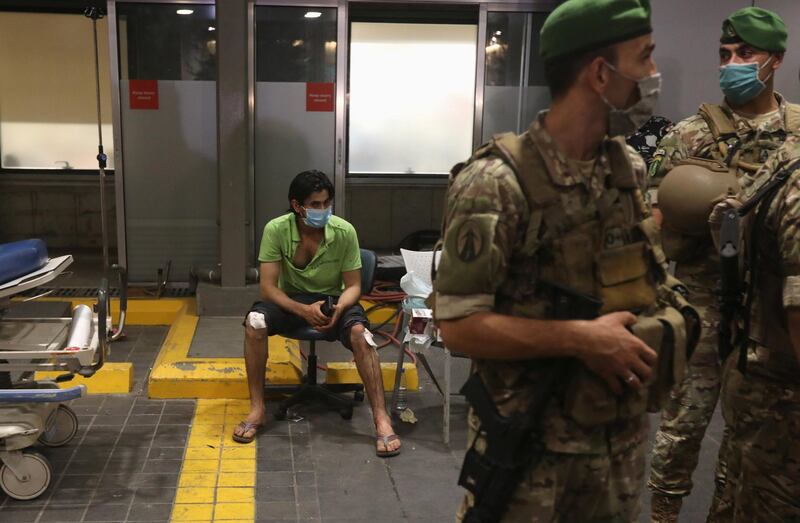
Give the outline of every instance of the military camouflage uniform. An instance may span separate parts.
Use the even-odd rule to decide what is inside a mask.
[[[756,245],[747,245],[746,249],[756,248],[759,252],[758,266],[752,314],[751,336],[745,376],[736,368],[737,350],[726,364],[722,397],[723,414],[729,427],[728,464],[728,478],[718,511],[709,519],[722,522],[800,522],[800,364],[789,334],[785,309],[800,307],[800,171],[796,171],[778,192],[769,208],[763,227],[758,232]],[[742,192],[741,199],[746,202],[776,171],[776,166],[784,160],[800,160],[800,138],[793,135],[756,175],[748,175],[741,179]]]
[[[700,253],[686,262],[678,263],[676,275],[689,289],[691,303],[700,311],[703,323],[703,334],[692,358],[685,380],[673,390],[671,402],[663,409],[660,428],[656,435],[648,487],[657,493],[684,497],[692,490],[692,474],[697,465],[702,439],[717,404],[720,387],[720,365],[718,356],[716,335],[719,313],[713,290],[717,284],[719,275],[719,257],[713,247],[709,234],[697,240],[691,252]],[[649,170],[652,185],[658,185],[665,174],[685,158],[695,157],[725,160],[704,117],[698,114],[679,122],[662,140]],[[734,112],[725,104],[721,108],[731,119],[741,145],[738,160],[753,164],[761,164],[787,137],[787,102],[776,92],[779,109],[769,114],[752,118],[746,118]],[[717,495],[725,478],[725,461],[721,454],[717,470]],[[739,177],[748,171],[741,167],[736,171]]]
[[[589,162],[570,161],[558,150],[541,123],[542,115],[530,126],[531,146],[550,162],[546,175],[560,196],[553,212],[562,214],[565,231],[541,231],[542,213],[532,212],[516,174],[506,162],[494,156],[473,161],[455,177],[448,192],[443,252],[436,280],[435,313],[437,320],[457,319],[478,312],[490,311],[514,316],[548,319],[548,308],[536,296],[536,279],[559,245],[559,233],[594,223],[598,237],[617,239],[615,233],[601,235],[594,206],[610,193],[609,182],[612,172],[605,151]],[[637,517],[644,472],[644,455],[648,432],[645,414],[588,429],[571,418],[560,399],[550,398],[542,420],[546,453],[538,466],[529,472],[516,490],[503,522],[556,522],[633,521]],[[537,384],[553,366],[553,361],[527,361],[475,360],[476,368],[502,416],[527,409]],[[485,440],[476,415],[469,413],[470,441],[480,453],[485,450]],[[639,156],[629,149],[639,187],[645,184],[645,167]],[[639,220],[650,216],[640,189],[634,191],[641,205]],[[468,492],[457,517],[460,521],[473,500]],[[571,373],[564,383],[574,379]]]

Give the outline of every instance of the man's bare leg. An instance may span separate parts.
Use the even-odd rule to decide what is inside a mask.
[[[372,409],[377,437],[394,435],[390,417],[386,411],[384,395],[383,381],[380,366],[380,361],[376,350],[368,344],[364,336],[365,327],[359,323],[352,327],[350,335],[357,369],[365,388],[365,392]],[[378,451],[393,451],[400,448],[401,444],[399,438],[388,442],[385,449],[382,441],[378,443]]]
[[[246,322],[245,331],[244,354],[251,407],[250,412],[245,419],[246,423],[259,425],[266,423],[266,415],[264,397],[265,368],[268,357],[268,337],[267,328],[257,329]],[[236,435],[249,438],[255,434],[256,428],[245,431],[238,427],[233,431]]]

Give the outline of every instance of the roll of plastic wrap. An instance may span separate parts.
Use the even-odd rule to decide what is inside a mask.
[[[91,308],[86,305],[78,305],[73,310],[72,319],[66,345],[65,350],[75,350],[82,349],[88,346],[91,340],[93,327],[93,313]]]

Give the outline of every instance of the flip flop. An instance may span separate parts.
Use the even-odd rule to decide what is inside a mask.
[[[398,449],[392,450],[378,450],[376,447],[376,454],[378,457],[385,458],[396,456],[401,453],[401,447],[396,448]],[[392,434],[387,436],[376,436],[376,442],[383,442],[384,449],[388,448],[390,442],[399,440],[399,438],[396,434]]]
[[[253,423],[242,421],[237,426],[232,435],[232,439],[237,442],[242,443],[250,443],[254,440],[256,435],[258,434],[258,430],[263,427],[263,423]],[[236,429],[240,429],[243,435],[254,429],[256,429],[250,437],[238,435],[236,433]]]

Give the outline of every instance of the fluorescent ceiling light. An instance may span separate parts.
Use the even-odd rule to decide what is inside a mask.
[[[317,11],[309,11],[305,13],[304,17],[307,18],[312,19],[321,17],[322,13]]]
[[[175,12],[179,15],[189,15],[193,14],[194,11],[191,9],[179,9]]]

